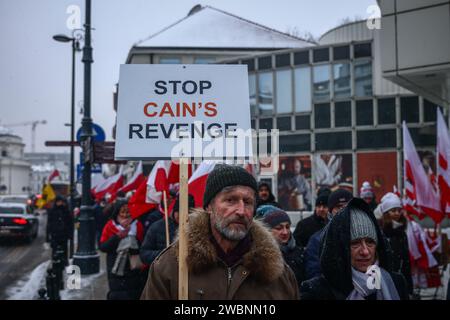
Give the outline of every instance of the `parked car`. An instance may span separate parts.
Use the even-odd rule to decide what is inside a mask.
[[[34,211],[34,202],[32,198],[30,196],[26,195],[3,195],[1,196],[0,197],[0,203],[19,203],[27,205],[29,210]]]
[[[22,238],[30,242],[38,236],[39,222],[38,218],[33,214],[26,204],[7,202],[0,202],[0,238],[11,237]]]

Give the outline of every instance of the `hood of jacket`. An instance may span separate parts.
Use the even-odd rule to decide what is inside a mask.
[[[285,270],[284,260],[278,245],[276,241],[266,227],[260,221],[254,220],[253,221],[249,231],[251,235],[252,241],[249,251],[242,256],[241,264],[248,269],[253,276],[264,282],[271,282],[279,278]],[[195,273],[201,272],[218,264],[219,260],[215,247],[210,240],[211,234],[209,213],[203,210],[194,209],[189,216],[189,222],[187,226],[186,231],[188,242],[188,253],[187,262],[189,270]],[[178,253],[178,234],[174,247]]]
[[[347,296],[353,289],[351,266],[351,258],[350,245],[351,241],[350,232],[350,208],[358,208],[366,213],[373,222],[375,227],[378,239],[377,250],[377,257],[380,267],[391,273],[392,271],[392,257],[391,249],[379,226],[373,213],[370,209],[368,205],[364,200],[357,198],[353,198],[347,205],[347,206],[336,215],[332,219],[325,228],[325,232],[321,241],[320,261],[321,269],[323,275],[334,289]]]

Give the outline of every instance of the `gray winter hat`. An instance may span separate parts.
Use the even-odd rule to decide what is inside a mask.
[[[352,241],[358,239],[364,238],[368,238],[373,239],[378,244],[378,239],[374,223],[368,216],[366,212],[356,208],[352,208],[350,211],[350,227],[351,239]]]

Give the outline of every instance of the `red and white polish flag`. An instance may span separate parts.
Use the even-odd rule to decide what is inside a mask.
[[[97,186],[94,191],[95,197],[97,201],[100,201],[105,195],[109,193],[111,195],[115,194],[119,188],[120,189],[123,185],[123,179],[124,181],[123,172],[123,166],[121,165],[118,173],[114,175],[109,177],[102,183]]]
[[[214,168],[217,162],[207,161],[202,161],[190,178],[188,182],[188,188],[189,192],[194,198],[195,203],[195,207],[199,208],[203,207],[203,196],[205,191],[206,183],[209,174]]]
[[[146,202],[149,203],[153,203],[160,204],[163,196],[163,192],[165,191],[168,193],[169,189],[169,185],[168,180],[169,172],[171,161],[162,160],[158,160],[155,164],[149,176],[147,181]]]
[[[126,185],[125,185],[117,191],[121,191],[125,193],[130,192],[128,191],[136,190],[146,178],[143,173],[143,165],[142,161],[140,161],[133,175]]]
[[[450,166],[449,168],[450,160],[450,135],[442,115],[439,108],[437,108],[437,150],[436,154],[438,158],[437,173],[438,185],[440,190],[440,194],[441,206],[442,211],[450,216]]]

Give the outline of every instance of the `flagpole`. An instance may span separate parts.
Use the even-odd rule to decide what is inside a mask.
[[[165,217],[165,224],[166,242],[166,246],[167,248],[170,244],[169,232],[168,217],[167,197],[167,195],[165,189],[163,192],[164,205]]]
[[[178,296],[179,300],[188,300],[188,277],[187,260],[188,247],[186,229],[188,221],[188,158],[180,158],[180,185],[179,202],[180,204],[179,217],[179,271]]]

